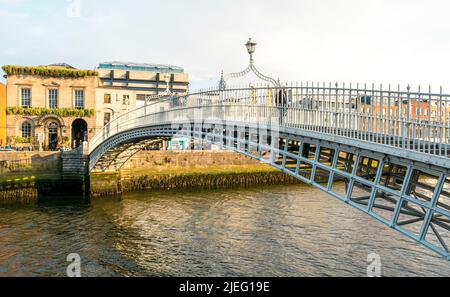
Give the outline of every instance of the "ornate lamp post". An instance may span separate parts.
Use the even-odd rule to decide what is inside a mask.
[[[145,95],[145,106],[146,106],[152,102],[159,100],[162,98],[174,95],[170,89],[171,74],[169,73],[165,73],[164,76],[164,81],[166,84],[166,90],[160,94],[150,95]]]
[[[171,93],[169,85],[171,77],[169,73],[166,73],[164,76],[166,84],[166,93],[167,95],[171,95]]]
[[[231,78],[238,78],[243,77],[251,72],[252,72],[259,78],[264,81],[268,82],[277,88],[281,87],[280,83],[274,79],[270,77],[264,75],[256,68],[254,64],[254,60],[253,56],[255,52],[257,43],[250,38],[248,42],[245,44],[247,51],[250,56],[250,65],[244,70],[240,72],[235,73],[231,73],[225,76],[222,71],[221,77],[219,85],[219,89],[222,90],[226,89],[227,80]]]
[[[253,63],[253,55],[255,52],[257,43],[253,42],[251,38],[250,38],[248,42],[245,44],[248,52],[250,56],[250,63]]]
[[[131,111],[130,110],[130,101],[129,97],[126,97],[125,99],[125,103],[127,112]]]

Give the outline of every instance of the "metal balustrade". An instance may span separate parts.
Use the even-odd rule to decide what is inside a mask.
[[[97,164],[104,170],[111,166],[119,168],[136,152],[156,139],[178,136],[190,137],[198,141],[217,145],[265,162],[307,183],[356,208],[450,260],[450,165],[449,152],[450,130],[450,95],[442,94],[442,89],[437,93],[405,90],[378,87],[356,86],[313,84],[301,84],[282,87],[257,86],[230,88],[219,90],[212,89],[177,97],[170,96],[119,116],[109,123],[89,144],[90,168],[94,169]],[[346,185],[343,189],[336,186],[339,181]]]
[[[319,133],[328,134],[374,143],[435,156],[449,157],[450,127],[450,96],[442,93],[423,92],[412,92],[409,87],[404,91],[380,88],[355,87],[317,85],[303,84],[278,88],[260,86],[235,88],[222,90],[207,90],[183,96],[165,98],[122,115],[110,122],[90,143],[91,152],[107,138],[117,133],[142,125],[154,124],[161,120],[174,121],[181,117],[199,120],[206,116],[219,118],[223,120],[261,121],[268,122],[277,117],[280,126],[312,131]],[[206,113],[207,109],[217,109],[215,113],[210,112]],[[198,113],[192,114],[193,108]]]

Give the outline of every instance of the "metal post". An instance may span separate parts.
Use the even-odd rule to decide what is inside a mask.
[[[338,116],[337,108],[338,104],[338,91],[339,93],[338,87],[338,83],[337,81],[335,85],[336,89],[336,93],[335,102],[333,118],[334,118],[334,130],[333,134],[336,135],[337,135],[338,123],[337,124]]]
[[[446,174],[442,174],[439,179],[432,197],[430,207],[426,213],[424,220],[424,222],[421,228],[419,239],[421,241],[425,240],[432,218],[433,218],[434,210],[439,200],[441,192],[443,188],[446,178]]]
[[[406,136],[405,134],[406,140],[406,146],[403,147],[409,150],[410,148],[411,130],[410,132],[411,124],[411,94],[410,92],[411,88],[408,84],[407,91],[408,91],[407,96],[407,102],[406,121],[405,126],[406,132]]]

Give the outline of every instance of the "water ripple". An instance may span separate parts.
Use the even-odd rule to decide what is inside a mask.
[[[367,254],[377,253],[381,256],[384,276],[450,276],[450,263],[405,237],[359,212],[319,191],[303,186],[286,186],[255,189],[222,191],[138,193],[127,195],[121,199],[108,199],[94,202],[90,205],[47,204],[28,206],[0,206],[0,276],[64,276],[67,267],[66,256],[71,253],[78,253],[82,258],[82,273],[87,276],[359,276],[366,276]]]

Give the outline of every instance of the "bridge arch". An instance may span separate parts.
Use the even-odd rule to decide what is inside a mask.
[[[314,95],[315,87],[294,87],[286,91],[288,99],[276,106],[265,102],[268,87],[256,90],[257,101],[250,94],[255,95],[255,88],[203,92],[189,95],[178,100],[185,105],[171,107],[169,102],[163,100],[152,105],[142,107],[112,121],[90,144],[90,168],[95,169],[101,163],[104,169],[109,164],[106,160],[130,158],[128,152],[138,151],[145,141],[182,136],[222,147],[264,162],[298,179],[323,191],[394,229],[450,260],[450,160],[446,142],[434,143],[430,134],[423,133],[427,138],[415,138],[411,126],[428,124],[406,118],[387,118],[381,114],[375,119],[368,108],[355,111],[350,103],[355,99],[348,95],[355,90],[344,90],[339,88],[326,90],[322,94]],[[304,93],[315,101],[314,108],[298,104],[303,98]],[[344,190],[333,186],[338,180],[345,184]],[[371,103],[386,99],[372,95]],[[333,103],[329,94],[336,94]],[[242,98],[231,102],[229,98]],[[121,166],[121,160],[113,166]],[[393,104],[398,98],[391,98]],[[405,95],[398,93],[395,97]]]
[[[89,167],[90,171],[95,171],[118,170],[132,157],[147,146],[152,144],[158,141],[167,139],[172,137],[178,132],[166,127],[143,127],[134,129],[115,135],[107,140],[102,146],[100,146],[90,154],[90,162]]]

